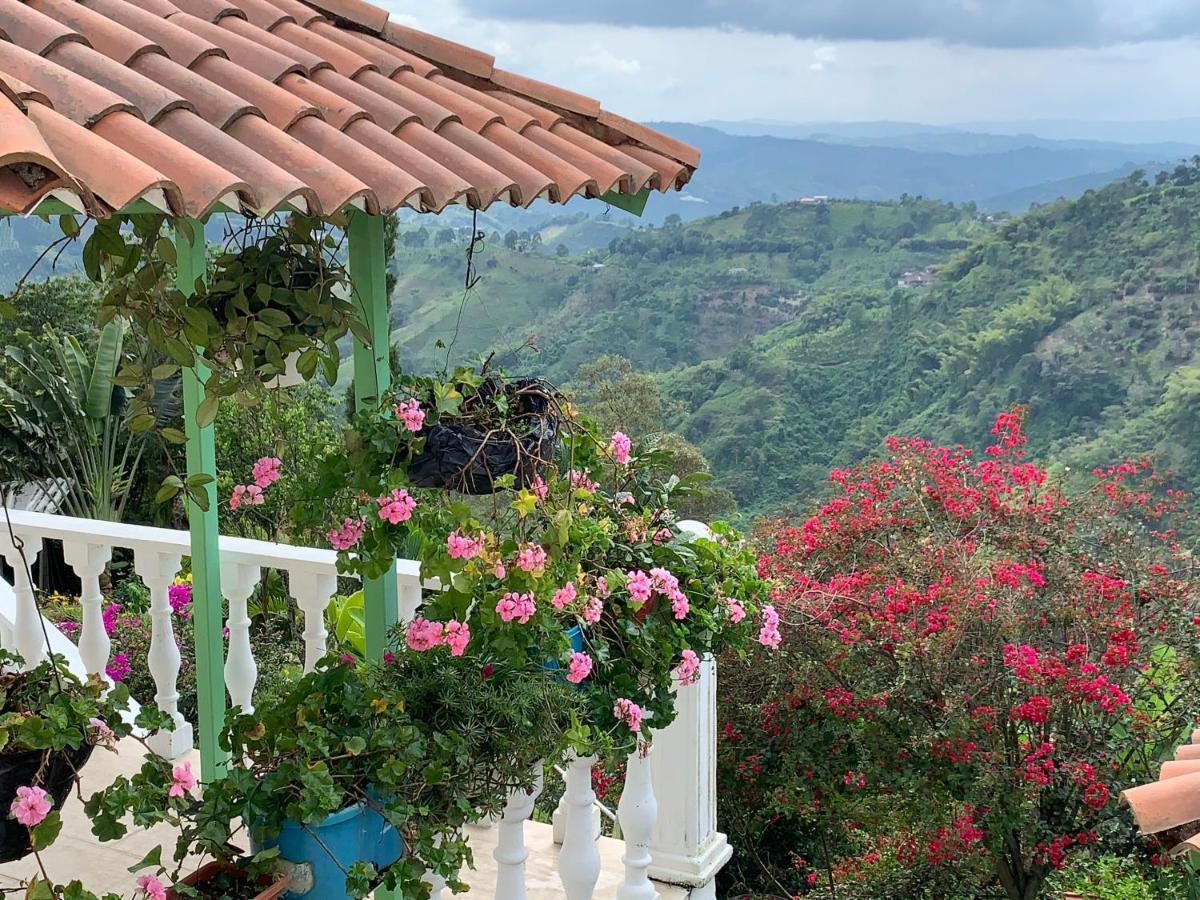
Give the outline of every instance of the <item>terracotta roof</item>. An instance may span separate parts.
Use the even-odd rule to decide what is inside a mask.
[[[1200,850],[1200,729],[1192,732],[1191,743],[1183,745],[1176,750],[1175,759],[1162,764],[1158,781],[1128,789],[1120,797],[1130,806],[1141,834],[1158,834],[1175,853]]]
[[[386,10],[355,0],[0,0],[0,209],[25,213],[51,195],[95,216],[103,216],[141,198],[171,213],[202,217],[219,204],[262,215],[287,204],[323,216],[352,203],[375,214],[407,206],[433,213],[454,202],[481,209],[499,201],[525,207],[539,197],[562,203],[573,197],[677,189],[689,180],[700,160],[696,149],[603,109],[596,100],[497,68],[491,55],[390,22]]]

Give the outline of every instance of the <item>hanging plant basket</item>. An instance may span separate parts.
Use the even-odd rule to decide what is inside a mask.
[[[183,880],[182,884],[197,889],[202,897],[236,897],[240,900],[272,900],[281,896],[288,889],[288,879],[283,877],[262,876],[253,880],[234,865],[214,860]],[[167,890],[167,900],[180,900],[180,895],[172,888]]]
[[[75,784],[77,772],[83,768],[93,752],[94,745],[86,743],[78,748],[61,750],[36,750],[0,755],[0,809],[7,811],[15,798],[17,789],[23,786],[40,786],[54,798],[53,808],[59,811],[68,799]],[[12,862],[23,858],[32,852],[29,830],[14,819],[6,817],[0,820],[0,863]]]
[[[423,431],[425,446],[408,464],[408,476],[416,487],[446,489],[474,495],[492,494],[498,490],[497,481],[507,475],[515,476],[516,488],[528,488],[544,469],[545,462],[553,457],[558,438],[560,419],[558,391],[540,379],[507,380],[491,375],[463,405],[459,415],[443,418]]]

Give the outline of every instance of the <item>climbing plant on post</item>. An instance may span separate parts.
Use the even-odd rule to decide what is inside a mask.
[[[220,576],[219,521],[215,478],[217,473],[214,429],[212,424],[213,402],[206,403],[205,382],[210,374],[198,351],[194,365],[183,369],[187,465],[189,477],[207,474],[214,479],[201,488],[207,497],[207,504],[203,506],[190,493],[186,499],[191,545],[194,629],[197,670],[197,704],[202,773],[206,781],[215,778],[229,758],[220,747],[218,739],[225,717],[225,697],[222,628],[223,601]],[[177,287],[186,296],[191,296],[206,276],[206,247],[203,223],[193,219],[177,220],[175,232]]]

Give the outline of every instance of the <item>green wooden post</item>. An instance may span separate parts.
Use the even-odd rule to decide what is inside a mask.
[[[359,409],[376,408],[391,382],[389,358],[390,321],[386,282],[387,261],[385,255],[384,218],[352,210],[349,220],[349,268],[356,304],[370,332],[372,343],[370,348],[356,341],[354,347],[354,379],[356,402]],[[397,618],[397,582],[394,568],[381,578],[364,582],[364,628],[368,658],[375,660],[381,659],[387,647],[389,630]]]
[[[196,661],[198,715],[202,778],[210,781],[225,769],[229,758],[219,747],[218,739],[225,717],[224,653],[223,648],[223,597],[221,592],[217,495],[215,481],[205,488],[208,496],[208,510],[201,510],[191,499],[186,500],[191,542],[191,561],[193,580],[193,614]],[[183,382],[188,475],[209,474],[215,479],[217,473],[214,429],[212,425],[202,428],[197,425],[197,411],[205,396],[205,383],[210,371],[198,361],[195,369],[183,369]],[[186,294],[194,293],[196,280],[206,275],[204,224],[190,218],[191,239],[182,228],[176,230],[178,288]]]

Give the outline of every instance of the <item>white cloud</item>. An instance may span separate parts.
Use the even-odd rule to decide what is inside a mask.
[[[810,71],[821,72],[834,63],[837,59],[837,48],[834,46],[823,46],[815,49],[812,54],[812,61],[809,66]]]

